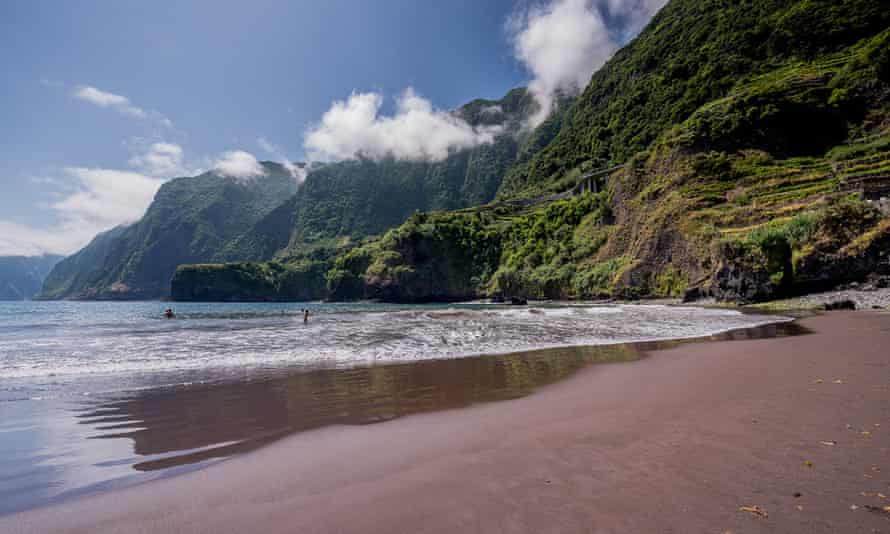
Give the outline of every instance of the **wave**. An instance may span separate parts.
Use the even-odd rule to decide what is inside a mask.
[[[552,306],[516,307],[473,305],[426,307],[393,307],[368,305],[356,307],[314,305],[312,320],[305,326],[298,309],[226,309],[182,309],[180,320],[165,321],[134,312],[128,320],[114,322],[105,316],[91,318],[92,324],[75,324],[39,332],[25,324],[0,344],[0,379],[66,379],[96,375],[143,376],[161,373],[209,370],[331,366],[342,367],[513,352],[547,348],[697,337],[787,320],[783,317],[746,315],[734,310],[646,305]],[[39,316],[33,322],[43,324],[55,322]]]

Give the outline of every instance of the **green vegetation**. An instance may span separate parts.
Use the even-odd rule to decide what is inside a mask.
[[[247,263],[203,264],[180,266],[173,276],[171,296],[177,300],[217,301],[252,301],[307,300],[319,299],[325,296],[324,275],[327,264],[319,261],[301,261],[287,264],[274,262],[264,263]]]
[[[374,161],[363,159],[314,165],[301,188],[278,164],[266,163],[267,176],[242,183],[210,174],[174,180],[163,186],[142,220],[109,238],[103,238],[63,262],[49,279],[42,295],[47,298],[155,298],[168,295],[170,279],[178,265],[214,262],[262,261],[276,259],[292,262],[311,255],[311,250],[337,248],[342,242],[379,234],[400,224],[414,211],[449,210],[485,203],[493,198],[505,171],[529,143],[546,142],[546,134],[519,131],[524,120],[533,110],[533,101],[524,89],[514,89],[499,101],[476,100],[454,112],[473,124],[503,124],[504,132],[492,144],[455,152],[442,162]]]
[[[563,125],[555,139],[526,164],[513,167],[506,177],[499,193],[501,197],[529,194],[546,189],[561,176],[580,166],[602,167],[623,163],[658,139],[663,132],[687,119],[700,107],[726,96],[737,86],[790,62],[811,60],[847,47],[890,26],[890,11],[878,0],[755,0],[740,2],[721,0],[674,0],[666,5],[635,40],[619,51],[604,67],[594,74],[587,88],[566,113]],[[867,58],[887,80],[887,49],[879,47]],[[792,126],[783,119],[793,116],[811,125],[803,107],[790,104],[782,111],[780,125]],[[825,129],[834,136],[838,124],[833,120],[807,133],[814,135]],[[741,136],[743,124],[733,131]]]
[[[463,281],[460,292],[446,296],[494,295],[552,298],[679,296],[691,287],[730,300],[755,300],[859,278],[882,268],[880,248],[889,232],[879,213],[862,200],[887,172],[890,117],[882,65],[865,59],[884,56],[890,30],[868,36],[869,23],[854,17],[849,24],[865,24],[851,33],[838,30],[846,22],[836,21],[836,38],[806,46],[799,35],[780,37],[800,48],[795,54],[772,52],[770,41],[756,46],[768,61],[736,62],[728,72],[724,94],[684,113],[687,118],[669,127],[608,178],[604,194],[573,197],[510,212],[500,203],[468,213],[440,214],[430,218],[422,235],[434,235],[438,226],[484,222],[502,249],[497,262],[476,260],[480,273],[452,273]],[[376,261],[391,271],[411,272],[419,263],[401,250],[392,251],[385,238],[366,247],[367,265],[351,271],[354,286],[374,280]],[[557,173],[534,172],[543,187],[517,190],[511,194],[561,190],[592,161],[615,162],[606,158],[568,161]],[[623,50],[593,79],[634,66],[635,56]],[[778,13],[765,17],[766,25],[799,11],[787,2]],[[664,26],[665,11],[640,38],[644,41]],[[383,294],[364,291],[361,296],[401,300],[406,296],[398,292]],[[559,148],[565,129],[537,158]],[[711,32],[721,43],[742,37]],[[674,10],[694,9],[690,3],[674,1]],[[672,28],[682,33],[703,30],[695,27]],[[622,97],[613,95],[607,103],[618,106]],[[645,76],[632,82],[648,89]],[[590,119],[588,133],[596,130],[596,120]],[[607,139],[610,144],[621,138],[613,132]],[[574,148],[590,157],[583,143]],[[677,35],[660,37],[681,42]],[[865,36],[859,43],[848,36]],[[600,90],[592,83],[587,92]]]
[[[239,215],[242,208],[198,199],[195,207],[152,208],[137,228],[97,242],[88,253],[114,267],[56,285],[67,288],[152,288],[143,266],[150,265],[155,276],[183,263],[174,276],[173,296],[188,299],[377,299],[412,302],[480,297],[577,298],[712,295],[721,300],[751,301],[818,289],[876,274],[889,274],[890,222],[869,200],[890,194],[890,12],[879,0],[672,0],[634,42],[615,54],[577,99],[561,101],[555,113],[533,131],[521,127],[535,106],[525,90],[514,90],[499,101],[477,100],[454,112],[474,124],[505,123],[506,131],[493,144],[454,153],[440,163],[358,160],[315,166],[302,188],[286,202],[269,204],[256,219]],[[599,193],[579,193],[575,182],[587,172],[609,168],[597,181]],[[199,265],[205,261],[277,260],[258,264]]]
[[[291,175],[278,164],[265,162],[266,176],[248,180],[221,177],[209,172],[196,177],[174,179],[164,184],[141,220],[133,225],[118,228],[99,236],[85,248],[59,263],[44,283],[42,298],[154,298],[168,294],[170,279],[179,264],[214,261],[225,257],[226,245],[266,216],[277,205],[295,192],[297,184]]]

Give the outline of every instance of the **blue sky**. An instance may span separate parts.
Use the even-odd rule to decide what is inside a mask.
[[[358,151],[434,159],[439,151],[487,141],[487,137],[440,114],[476,97],[499,98],[509,89],[530,83],[540,91],[542,107],[546,107],[548,91],[585,84],[592,72],[662,4],[663,0],[603,0],[594,5],[587,0],[553,0],[536,4],[506,0],[420,0],[231,1],[44,1],[0,3],[0,60],[4,75],[0,96],[0,253],[72,252],[100,230],[138,218],[161,182],[173,176],[215,168],[250,174],[252,159],[299,160],[305,157],[339,159]],[[436,147],[409,145],[393,150],[393,138],[408,140],[419,125],[443,132]],[[316,143],[307,143],[307,131],[317,130]]]

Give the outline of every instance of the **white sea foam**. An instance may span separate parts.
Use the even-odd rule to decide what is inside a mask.
[[[0,309],[0,379],[24,379],[33,378],[66,380],[83,375],[144,375],[162,372],[228,368],[277,368],[291,366],[348,366],[501,353],[575,345],[589,345],[706,336],[721,332],[786,320],[781,317],[743,314],[733,310],[646,305],[516,307],[475,305],[414,307],[312,304],[313,314],[309,324],[303,324],[298,305],[189,304],[177,306],[179,319],[171,321],[160,320],[161,303],[109,304],[44,303],[31,305],[43,308],[19,314],[10,305]]]

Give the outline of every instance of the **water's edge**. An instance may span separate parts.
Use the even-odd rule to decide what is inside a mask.
[[[0,515],[61,502],[68,499],[121,488],[206,467],[239,454],[252,451],[290,435],[334,425],[372,424],[415,414],[433,412],[522,397],[567,378],[591,364],[636,361],[653,352],[692,343],[805,335],[808,331],[790,318],[763,314],[763,320],[773,322],[701,336],[624,343],[543,348],[513,353],[389,363],[346,368],[276,369],[264,374],[250,374],[207,383],[184,383],[160,387],[118,391],[106,397],[100,395],[65,404],[61,421],[63,439],[92,444],[73,452],[75,467],[63,473],[27,473],[28,479],[43,479],[54,490],[15,497],[13,484],[0,483]],[[118,452],[105,450],[93,459],[93,444],[103,443]],[[7,467],[0,459],[0,475]]]

